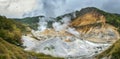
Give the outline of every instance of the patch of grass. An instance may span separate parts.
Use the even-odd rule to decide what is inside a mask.
[[[16,45],[11,44],[7,42],[1,38],[0,39],[0,59],[28,59],[28,58],[33,56],[31,55],[26,52],[21,48],[16,46]]]
[[[55,57],[48,55],[46,55],[42,53],[36,53],[32,52],[32,56],[33,55],[37,56],[38,59],[65,59],[61,57]],[[31,53],[31,52],[30,51],[30,53]]]

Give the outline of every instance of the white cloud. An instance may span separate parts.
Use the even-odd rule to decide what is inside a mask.
[[[119,13],[120,15],[120,10],[119,12],[120,8],[120,4],[119,6],[120,2],[120,0],[117,1],[113,0],[67,0],[68,4],[67,5],[69,8],[70,11],[71,9],[74,10],[80,10],[81,8],[90,7],[96,7],[100,9],[104,10],[108,12],[115,13]]]
[[[116,0],[110,0],[112,1],[105,2],[104,6],[103,4],[103,9],[107,11],[115,13],[119,13],[120,15],[120,0],[114,1]]]
[[[81,8],[90,7],[96,7],[103,10],[110,12],[116,12],[116,11],[117,9],[120,10],[120,8],[117,8],[115,10],[115,7],[111,7],[111,10],[113,11],[111,11],[106,8],[112,6],[112,5],[113,4],[109,5],[111,3],[108,3],[113,1],[111,0],[37,0],[39,1],[38,4],[40,5],[37,5],[41,7],[37,7],[35,11],[34,9],[34,12],[29,13],[28,16],[40,15],[44,15],[48,17],[54,17],[62,15],[67,13],[74,12],[76,10],[80,10]],[[118,4],[120,3],[119,1],[116,1],[113,3],[116,7],[115,3]],[[107,7],[104,7],[106,6],[107,4]],[[120,12],[118,12],[116,13],[120,13]],[[117,7],[119,7],[118,5]]]
[[[3,15],[7,16],[8,17],[20,17],[26,12],[32,11],[36,5],[37,3],[37,1],[35,0],[0,0],[0,14]]]
[[[66,9],[65,5],[66,7],[66,5],[65,1],[67,0],[38,0],[38,8],[37,6],[35,10],[31,12],[24,16],[29,16],[42,15],[49,17],[53,17],[61,15],[65,13]]]
[[[113,12],[120,13],[119,11],[120,9],[120,5],[119,7],[120,1],[108,0],[0,0],[0,14],[4,15],[8,17],[22,17],[23,13],[26,16],[33,16],[44,15],[48,17],[53,17],[62,15],[66,13],[72,12],[76,10],[80,10],[81,8],[90,7],[96,7],[109,12]]]

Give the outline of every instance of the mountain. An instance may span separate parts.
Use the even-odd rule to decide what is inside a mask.
[[[30,57],[30,59],[32,59],[32,55],[31,55],[20,48],[20,47],[22,44],[21,38],[22,34],[21,32],[22,30],[20,29],[24,29],[24,26],[21,25],[20,27],[20,24],[16,22],[11,19],[5,18],[7,17],[0,16],[0,59],[20,59],[18,58],[22,59],[26,59]]]
[[[60,16],[59,16],[54,19],[59,20],[65,17],[66,16],[67,16],[71,17],[72,21],[75,17],[76,18],[83,15],[92,11],[93,12],[102,14],[106,19],[106,21],[107,23],[112,25],[116,27],[116,29],[117,27],[119,32],[120,30],[119,26],[120,24],[120,16],[119,18],[120,15],[119,14],[109,13],[102,10],[98,9],[94,7],[86,7],[88,8],[84,8],[79,11],[77,11],[70,13]],[[16,20],[26,24],[30,27],[35,30],[37,30],[38,25],[36,24],[39,22],[39,18],[44,17],[46,16],[36,16],[34,17],[28,17],[20,19],[14,19]]]
[[[85,13],[86,9],[82,12],[84,12],[83,15],[80,16],[75,19],[71,22],[70,26],[76,28],[77,31],[81,33],[81,38],[82,36],[84,40],[85,39],[96,42],[103,42],[101,41],[106,42],[112,42],[117,40],[115,39],[119,39],[119,34],[117,30],[117,28],[115,28],[112,24],[111,26],[108,22],[107,24],[107,21],[104,15],[100,13],[95,10],[94,9],[89,11]],[[87,10],[89,10],[88,8]]]
[[[98,23],[102,23],[104,24],[104,25],[100,25],[104,27],[108,27],[110,28],[108,29],[113,28],[113,25],[115,30],[115,27],[118,32],[119,32],[118,35],[120,32],[120,26],[119,28],[120,24],[120,15],[118,14],[114,14],[105,12],[96,8],[92,7],[93,8],[89,7],[89,8],[85,8],[80,11],[83,12],[82,14],[81,16],[81,13],[80,14],[81,17],[78,17],[78,20],[74,20],[76,21],[71,23],[73,24],[71,25],[76,26],[74,25],[79,26],[84,25],[86,23],[86,24],[91,23],[85,18],[91,19],[93,23],[94,21],[96,23],[97,18],[98,20],[100,21],[100,20],[104,20],[100,22]],[[101,58],[106,59],[119,59],[120,57],[119,58],[120,54],[120,49],[119,51],[120,45],[119,46],[120,41],[119,37],[118,38],[119,40],[118,40],[114,43],[107,49],[101,53],[97,55],[99,56],[96,56],[96,59],[103,59]],[[93,15],[94,15],[95,13],[100,13],[98,14],[96,15],[98,16],[95,21],[95,18],[91,18],[90,15],[86,15],[89,17],[85,17],[84,20],[80,19],[83,17],[83,13],[84,14],[89,13],[90,13],[91,10]],[[100,18],[100,16],[99,14],[103,15],[102,16],[102,17],[103,18],[99,19],[98,18]],[[80,23],[76,24],[77,22],[81,21]],[[87,21],[88,22],[84,22],[86,19]],[[92,25],[92,28],[94,25],[96,24]],[[87,28],[91,26],[89,26],[87,27],[86,25]],[[108,23],[106,24],[105,24],[104,23]],[[106,28],[105,30],[107,30]],[[115,36],[117,36],[116,34]],[[111,25],[108,25],[109,24]]]
[[[107,18],[105,19],[106,23],[107,23],[115,27],[116,27],[116,28],[120,34],[120,26],[119,28],[120,24],[120,15],[118,14],[114,14],[105,12],[96,8],[92,8],[94,7],[90,8],[86,8],[81,10],[83,11],[92,10],[93,11],[101,14],[105,17],[103,18]],[[120,47],[119,42],[120,44],[120,39],[118,40],[114,43],[107,49],[101,53],[96,56],[96,59],[119,59],[120,57],[119,58],[120,54],[120,50],[119,49]],[[97,18],[99,18],[98,16]],[[111,26],[110,28],[112,28]],[[84,13],[83,12],[83,14],[84,14]],[[94,14],[94,13],[93,12],[93,14]],[[116,35],[115,34],[115,36],[116,36]]]
[[[84,8],[79,11],[77,11],[70,13],[54,18],[43,16],[29,17],[21,19],[15,19],[14,18],[15,22],[21,23],[19,25],[22,24],[22,26],[20,26],[22,33],[27,32],[25,31],[32,32],[25,35],[22,35],[22,41],[24,47],[25,45],[25,50],[29,51],[33,51],[38,53],[42,53],[48,55],[50,55],[56,57],[70,58],[87,59],[89,58],[93,59],[96,55],[96,59],[102,59],[100,58],[111,59],[119,59],[119,50],[120,28],[120,16],[119,14],[109,13],[101,10],[94,7],[86,7],[88,8]],[[29,28],[29,31],[27,29],[26,31],[26,27]],[[18,25],[17,23],[16,27],[20,27]],[[12,26],[12,27],[16,28],[13,26]],[[25,28],[24,27],[25,25]],[[81,54],[82,53],[84,54]]]
[[[112,44],[114,45],[112,45],[107,49],[101,53],[97,56],[95,57],[98,59],[103,59],[101,58],[108,59],[119,59],[120,57],[119,58],[120,54],[120,50],[119,49],[120,47],[119,42],[120,44],[120,39],[118,40],[114,43]],[[106,23],[110,24],[115,27],[116,27],[116,28],[120,34],[120,26],[119,28],[120,24],[120,15],[118,14],[114,14],[105,12],[101,10],[94,8],[86,8],[82,10],[88,9],[92,10],[93,9],[100,13],[101,14],[106,18]],[[111,27],[110,26],[110,28],[111,28]]]
[[[42,53],[50,55],[57,57],[71,58],[82,59],[86,59],[90,58],[93,59],[95,56],[109,48],[110,46],[118,40],[120,39],[120,34],[119,36],[120,30],[119,32],[120,19],[119,14],[116,14],[108,13],[93,7],[86,7],[88,8],[83,8],[82,10],[74,12],[60,16],[56,18],[45,17],[39,18],[38,29],[40,30],[34,30],[29,34],[25,36],[22,36],[23,41],[23,45],[26,46],[25,50],[39,52],[37,53]],[[113,23],[114,22],[116,23]]]
[[[89,8],[84,8],[80,11],[81,12],[77,11],[78,14],[77,15],[81,14],[79,15],[84,14],[91,11],[99,13],[103,15],[106,19],[106,23],[110,24],[116,27],[117,29],[118,27],[118,31],[120,31],[120,27],[119,29],[120,23],[120,16],[119,18],[120,15],[119,14],[109,13],[102,10],[98,9],[94,7],[87,7]]]
[[[27,30],[25,25],[23,25],[23,24],[13,20],[14,19],[10,19],[3,16],[0,16],[0,59],[62,59],[64,58],[53,57],[49,55],[46,55],[38,53],[31,52],[23,50],[24,48],[23,47],[23,43],[21,39],[23,38],[21,38],[23,34],[25,34]]]
[[[25,27],[22,25],[16,22],[11,19],[5,18],[7,17],[0,16],[0,37],[2,38],[10,43],[17,45],[21,45],[22,43],[20,39],[21,39],[22,34],[21,31],[22,33],[22,29],[23,31]]]

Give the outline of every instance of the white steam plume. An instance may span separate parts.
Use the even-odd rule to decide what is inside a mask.
[[[59,22],[55,22],[52,24],[53,28],[57,31],[65,30],[68,26],[70,21],[71,21],[71,18],[66,16],[67,17],[62,18]]]

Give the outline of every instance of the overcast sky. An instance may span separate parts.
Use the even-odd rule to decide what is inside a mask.
[[[26,16],[31,16],[44,15],[48,17],[54,17],[67,13],[72,12],[76,10],[80,10],[81,8],[90,7],[96,7],[100,9],[104,10],[108,12],[115,13],[119,13],[120,15],[120,0],[0,0],[0,14],[8,17],[15,18],[23,17],[23,15]]]

